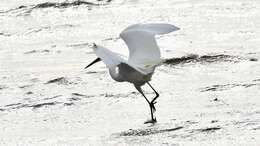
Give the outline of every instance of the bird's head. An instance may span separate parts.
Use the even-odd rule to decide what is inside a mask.
[[[102,60],[99,58],[97,58],[89,64],[83,69],[85,69],[100,61]],[[92,48],[95,49],[97,48],[97,45],[94,43],[93,42]]]

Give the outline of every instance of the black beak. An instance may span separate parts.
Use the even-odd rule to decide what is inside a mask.
[[[98,62],[102,60],[99,58],[96,59],[84,68],[85,69]]]

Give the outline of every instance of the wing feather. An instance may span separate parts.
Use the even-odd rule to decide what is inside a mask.
[[[95,45],[93,48],[96,55],[105,63],[107,67],[112,68],[110,67],[116,66],[123,62],[126,62],[122,56],[122,55],[119,54],[111,51],[108,49],[99,45]]]
[[[127,45],[129,50],[129,54],[128,63],[136,69],[141,72],[145,74],[148,74],[154,71],[155,66],[159,64],[161,61],[160,56],[161,58],[160,51],[154,36],[157,35],[165,34],[169,33],[173,31],[179,30],[179,28],[175,26],[170,24],[165,24],[159,23],[157,24],[138,24],[132,25],[128,27],[120,33],[120,37],[124,40]]]

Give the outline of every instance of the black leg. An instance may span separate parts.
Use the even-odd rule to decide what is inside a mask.
[[[155,123],[156,121],[156,117],[155,119],[153,114],[155,110],[154,105],[150,103],[146,96],[144,94],[140,86],[135,85],[135,87],[143,96],[149,105],[151,114],[151,121],[144,122],[147,123]]]
[[[153,88],[149,82],[146,83],[152,88],[152,89],[155,93],[156,94],[155,98],[152,98],[154,99],[150,102],[153,104],[157,103],[154,101],[159,97],[159,93]]]

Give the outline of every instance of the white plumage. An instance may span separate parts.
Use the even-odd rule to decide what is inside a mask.
[[[124,59],[121,55],[110,50],[104,47],[98,45],[94,45],[94,51],[98,58],[87,66],[86,68],[99,61],[102,60],[106,65],[109,69],[109,73],[113,79],[120,82],[125,81],[129,82],[134,84],[135,88],[142,94],[148,103],[150,107],[151,113],[151,119],[148,123],[153,123],[157,121],[153,114],[155,110],[154,104],[157,102],[155,101],[159,96],[159,95],[150,84],[149,82],[154,71],[156,66],[160,64],[162,60],[161,59],[160,50],[157,44],[155,39],[155,35],[160,35],[169,33],[180,29],[174,25],[168,24],[164,24],[160,23],[158,24],[138,24],[132,25],[128,27],[120,33],[120,36],[124,41],[128,47],[129,51],[129,56],[128,60]],[[149,101],[144,94],[140,87],[146,83],[149,85],[155,93],[156,97]]]
[[[144,74],[147,74],[152,73],[156,65],[158,65],[161,61],[161,56],[160,51],[155,39],[155,35],[160,35],[170,33],[170,32],[178,30],[179,28],[169,24],[136,24],[128,27],[124,30],[121,32],[120,37],[124,40],[128,47],[129,51],[129,58],[127,63],[139,71]]]

